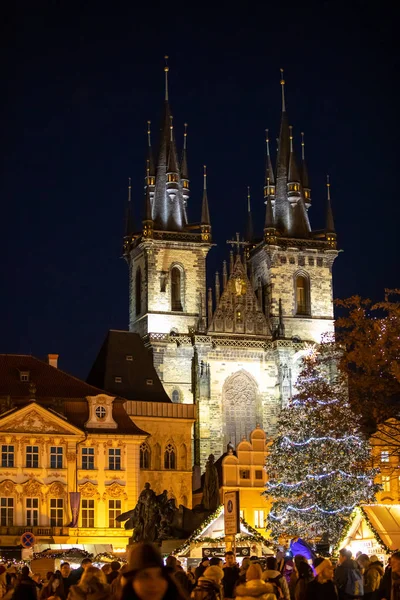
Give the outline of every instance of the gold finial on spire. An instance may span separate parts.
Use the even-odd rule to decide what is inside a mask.
[[[128,180],[128,202],[131,202],[131,177],[129,177]]]
[[[266,148],[267,156],[271,155],[270,154],[269,141],[269,129],[267,129],[265,130],[266,136]]]
[[[250,199],[250,186],[247,186],[247,192],[248,208],[248,212],[251,212]]]
[[[281,83],[282,97],[282,112],[286,112],[285,99],[285,84],[284,75],[284,71],[281,67],[280,71],[281,73],[280,85]]]
[[[187,147],[187,130],[188,124],[186,123],[184,123],[184,144],[183,146],[185,151]]]
[[[292,154],[293,150],[293,126],[290,125],[289,127],[290,141],[290,151]]]
[[[150,170],[150,163],[149,159],[147,159],[146,170],[147,175],[147,179],[149,180]]]
[[[330,194],[330,177],[327,173],[327,179],[326,183],[327,189],[327,198],[330,202],[331,199]]]
[[[147,122],[147,130],[148,142],[148,146],[151,147],[151,122],[149,119]]]
[[[168,55],[165,55],[164,57],[165,61],[165,65],[164,69],[165,75],[165,101],[168,101],[169,99],[168,88],[168,74],[169,70],[168,61]]]
[[[271,195],[270,194],[270,177],[268,174],[267,179],[267,196]]]
[[[203,189],[206,190],[207,188],[207,168],[205,164],[203,167],[204,170],[203,175]]]
[[[173,117],[174,116],[170,115],[170,140],[172,143],[173,139]]]
[[[304,136],[304,132],[301,132],[301,139],[302,155],[302,159],[304,162],[305,158],[305,149]]]

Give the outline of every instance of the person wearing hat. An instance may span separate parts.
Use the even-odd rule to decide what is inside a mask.
[[[306,600],[338,600],[338,594],[336,586],[333,580],[334,574],[334,569],[331,560],[320,557],[315,559],[313,564],[316,577],[307,585],[306,592]]]
[[[120,600],[183,600],[187,599],[177,583],[172,579],[168,570],[164,565],[160,552],[154,545],[150,543],[142,542],[135,545],[132,550],[129,559],[129,565],[128,570],[124,572],[124,578],[126,582],[122,589]]]
[[[204,572],[203,576],[200,577],[197,585],[191,593],[191,598],[195,600],[222,600],[223,596],[221,583],[224,576],[224,571],[218,566],[214,565],[207,568]]]
[[[236,598],[240,598],[243,600],[252,600],[256,599],[261,600],[276,600],[276,596],[273,592],[273,588],[272,584],[266,583],[262,578],[262,570],[260,565],[256,563],[249,565],[246,571],[246,584],[239,584],[236,589]]]

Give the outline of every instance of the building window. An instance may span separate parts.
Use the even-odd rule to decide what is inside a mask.
[[[20,371],[20,381],[23,382],[29,382],[30,378],[30,372],[28,371]]]
[[[94,448],[87,447],[83,447],[85,448],[82,448],[82,469],[87,470],[93,470],[94,468]]]
[[[165,449],[164,456],[164,468],[167,469],[175,469],[176,467],[176,455],[175,450],[172,444],[168,444]]]
[[[82,527],[87,528],[94,528],[94,499],[82,499],[82,512],[81,510],[82,517]]]
[[[148,444],[145,442],[143,442],[140,447],[140,469],[150,469],[150,450]]]
[[[388,463],[389,463],[389,451],[381,451],[380,458],[381,462]]]
[[[57,499],[50,499],[50,526],[55,527],[63,527],[63,509],[64,511],[63,503],[63,499]]]
[[[50,449],[50,468],[53,469],[62,469],[63,467],[63,449],[62,447],[52,446]]]
[[[101,406],[97,406],[95,410],[96,417],[101,420],[105,418],[106,416],[106,411],[105,407]]]
[[[14,467],[14,446],[12,445],[2,445],[2,451],[1,466],[4,467],[11,468],[9,467]]]
[[[296,315],[310,315],[309,289],[309,281],[307,277],[303,275],[298,275],[295,280],[296,298]]]
[[[172,393],[172,402],[175,403],[180,403],[180,396],[179,391],[175,389]]]
[[[244,470],[240,470],[240,478],[243,479],[250,479],[250,470],[246,469],[242,469]]]
[[[110,448],[108,454],[108,466],[109,470],[121,470],[121,450],[118,448]]]
[[[108,523],[109,528],[120,528],[123,524],[117,521],[116,522],[116,517],[120,515],[122,511],[121,510],[121,500],[109,500],[108,505],[108,513],[109,525]]]
[[[140,315],[142,311],[141,300],[142,302],[142,275],[140,267],[138,267],[136,272],[135,283],[135,300],[136,316]]]
[[[39,498],[26,498],[26,526],[39,526]]]
[[[133,360],[133,356],[131,355],[126,355],[126,361],[132,362]]]
[[[171,271],[171,307],[172,311],[183,311],[182,300],[182,277],[181,270],[177,267],[173,267]]]
[[[39,447],[37,446],[27,446],[26,449],[26,467],[29,468],[38,468],[39,466]]]
[[[382,491],[387,492],[389,492],[391,488],[390,481],[390,476],[382,476]]]
[[[264,511],[262,510],[255,510],[254,513],[254,517],[255,527],[258,528],[263,528],[264,526]]]
[[[14,514],[14,499],[9,497],[5,498],[0,498],[0,526],[12,526],[14,519],[13,520]]]
[[[256,470],[255,473],[255,479],[260,480],[264,479],[263,478],[263,471],[261,470]]]
[[[146,379],[146,385],[148,385],[152,386],[154,382],[153,383],[153,379]]]

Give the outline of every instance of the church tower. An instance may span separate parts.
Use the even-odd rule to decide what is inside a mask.
[[[124,240],[124,256],[129,266],[129,330],[145,336],[151,332],[162,334],[188,334],[191,330],[202,331],[206,326],[206,257],[211,245],[211,230],[205,174],[201,221],[190,225],[187,218],[187,206],[190,195],[190,185],[187,162],[187,125],[185,124],[182,159],[178,159],[173,117],[169,101],[168,79],[169,67],[165,65],[165,95],[157,160],[154,161],[151,139],[150,122],[148,122],[148,153],[144,192],[144,207],[142,229],[134,232],[130,215],[131,195],[129,191],[126,233]]]

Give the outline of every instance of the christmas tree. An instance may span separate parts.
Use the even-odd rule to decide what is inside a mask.
[[[271,445],[266,465],[269,480],[264,493],[273,503],[267,519],[267,527],[274,539],[300,537],[310,540],[320,540],[333,544],[337,543],[345,525],[355,507],[361,503],[373,501],[379,486],[373,483],[376,471],[371,468],[370,447],[361,430],[360,418],[352,412],[348,404],[345,380],[331,364],[312,352],[304,361],[304,368],[297,382],[297,394],[280,413],[277,426],[277,435]]]

